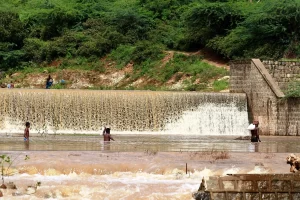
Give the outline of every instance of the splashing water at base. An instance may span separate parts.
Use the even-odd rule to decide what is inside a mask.
[[[10,189],[3,191],[5,198],[12,199],[39,199],[43,198],[52,199],[98,199],[117,200],[122,199],[126,200],[137,199],[169,199],[192,200],[192,193],[197,191],[201,182],[202,178],[209,179],[209,176],[230,174],[235,173],[270,173],[287,172],[289,166],[277,161],[284,160],[285,154],[276,154],[271,160],[269,154],[260,153],[253,157],[253,153],[230,153],[229,157],[223,159],[215,160],[212,155],[206,152],[196,154],[192,152],[159,152],[155,155],[150,155],[145,153],[121,152],[110,153],[92,152],[65,152],[44,151],[40,152],[35,151],[33,152],[5,152],[14,157],[20,154],[30,156],[30,160],[26,161],[19,161],[15,167],[18,173],[5,179],[6,182],[13,182],[17,185],[17,190]],[[26,190],[29,185],[34,186],[37,182],[41,182],[41,186],[30,194]]]

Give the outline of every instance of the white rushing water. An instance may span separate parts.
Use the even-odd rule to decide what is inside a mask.
[[[0,131],[7,134],[14,133],[22,133],[24,129],[24,125],[26,121],[31,122],[31,133],[99,133],[103,126],[110,126],[115,133],[123,134],[179,134],[204,135],[248,135],[246,128],[248,124],[247,102],[245,94],[178,92],[127,91],[99,91],[77,90],[41,90],[19,89],[10,90],[2,89],[0,91],[1,98],[0,101]]]
[[[114,200],[124,199],[122,200],[154,199],[165,200],[169,199],[188,200],[192,200],[192,194],[198,190],[200,183],[203,177],[207,179],[211,176],[215,175],[215,173],[209,169],[206,168],[200,171],[196,170],[187,174],[183,171],[178,169],[174,169],[163,174],[158,174],[143,172],[115,172],[110,174],[98,175],[93,175],[85,173],[79,173],[72,172],[68,174],[61,174],[53,169],[45,170],[43,174],[33,174],[31,175],[26,173],[17,175],[7,178],[7,181],[10,181],[16,184],[18,188],[15,190],[3,190],[5,198],[10,199],[65,199],[82,200],[80,199],[95,200],[99,199]],[[243,171],[233,166],[233,167],[224,170],[222,176],[231,173],[237,173]],[[267,173],[268,171],[257,168],[248,173]],[[34,186],[38,181],[42,185],[34,189],[28,190],[28,186]]]

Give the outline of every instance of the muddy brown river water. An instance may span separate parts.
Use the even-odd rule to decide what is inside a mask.
[[[209,176],[242,173],[252,174],[259,173],[289,173],[289,167],[284,159],[291,153],[300,153],[298,137],[261,137],[262,142],[254,145],[247,140],[237,140],[232,136],[225,136],[221,137],[211,136],[204,137],[188,135],[122,135],[112,134],[116,140],[106,144],[102,143],[102,138],[98,135],[62,135],[32,136],[28,146],[20,135],[8,136],[2,134],[0,142],[1,154],[9,155],[14,161],[10,171],[10,176],[5,177],[5,182],[15,182],[17,190],[8,189],[3,191],[5,199],[98,199],[113,200],[122,199],[126,200],[137,199],[182,199],[192,200],[192,193],[197,191],[202,178],[209,178]],[[41,185],[31,193],[27,190],[28,186],[36,184],[41,181]],[[28,161],[23,160],[26,155],[30,157]]]

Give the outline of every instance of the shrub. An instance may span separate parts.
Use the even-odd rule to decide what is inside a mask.
[[[110,53],[109,58],[113,60],[117,63],[116,67],[119,69],[120,69],[130,62],[133,58],[133,54],[135,50],[135,47],[130,45],[121,45],[116,49],[114,50]]]
[[[163,51],[164,47],[158,44],[153,44],[149,41],[141,41],[137,43],[135,49],[134,49],[132,58],[134,62],[139,64],[147,60],[157,60],[162,58],[163,56]]]

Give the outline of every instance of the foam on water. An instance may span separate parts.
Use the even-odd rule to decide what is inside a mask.
[[[106,198],[110,200],[119,199],[129,200],[130,199],[192,199],[191,194],[199,188],[200,181],[203,177],[208,180],[209,176],[218,175],[225,175],[229,173],[239,173],[241,170],[233,166],[233,168],[223,169],[223,171],[215,172],[207,168],[200,171],[195,170],[191,171],[186,175],[184,171],[177,169],[170,169],[164,174],[160,174],[141,172],[124,172],[118,171],[110,174],[100,175],[95,175],[83,173],[78,174],[74,172],[67,174],[35,174],[31,175],[25,173],[21,174],[17,174],[8,178],[6,181],[13,181],[18,187],[19,198],[26,199],[36,199],[40,198],[55,199],[101,199]],[[37,188],[36,192],[30,195],[26,195],[26,189],[28,185],[34,185],[37,181],[41,182],[41,186]],[[5,197],[11,199],[17,199],[17,197],[12,196],[12,193],[16,191],[8,190],[4,192]],[[248,171],[248,173],[262,173],[261,168],[256,167],[252,170]]]

